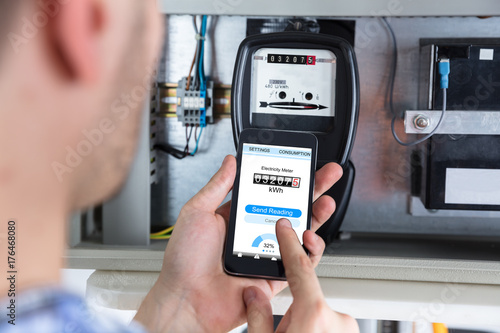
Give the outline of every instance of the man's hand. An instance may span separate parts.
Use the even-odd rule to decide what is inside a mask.
[[[359,333],[359,329],[355,320],[351,317],[332,311],[326,303],[317,277],[313,266],[301,245],[294,230],[292,229],[289,221],[281,218],[276,225],[277,238],[280,246],[280,251],[289,285],[294,301],[278,326],[276,332],[326,332]],[[274,332],[272,309],[266,294],[256,287],[252,286],[244,289],[244,300],[246,305],[249,333],[259,332],[266,333]]]
[[[286,282],[228,276],[223,270],[222,258],[230,207],[229,203],[219,206],[232,188],[236,172],[236,159],[232,156],[227,156],[220,169],[203,189],[188,202],[181,210],[172,236],[165,252],[163,267],[158,280],[139,309],[135,319],[147,327],[151,332],[182,331],[197,331],[226,332],[246,321],[246,309],[242,297],[244,289],[253,286],[259,288],[269,299],[287,286]],[[312,268],[317,265],[322,255],[325,245],[322,239],[314,233],[334,212],[335,204],[331,197],[321,195],[342,177],[342,169],[338,164],[329,163],[316,173],[313,212],[311,230],[306,231],[303,236],[303,241],[310,253],[308,258]]]

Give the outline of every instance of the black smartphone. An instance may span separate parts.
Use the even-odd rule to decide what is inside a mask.
[[[281,218],[288,218],[302,243],[303,233],[310,228],[314,185],[314,178],[317,156],[317,138],[309,133],[259,129],[245,129],[240,135],[237,157],[237,172],[232,194],[232,200],[224,256],[224,268],[228,274],[242,276],[285,280],[285,275],[275,231],[275,224]]]

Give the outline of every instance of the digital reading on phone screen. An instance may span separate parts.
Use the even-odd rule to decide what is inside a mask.
[[[228,265],[226,260],[226,269],[230,273],[255,276],[265,276],[278,278],[283,277],[283,272],[279,247],[275,231],[275,224],[281,218],[288,218],[302,243],[302,235],[310,226],[310,221],[313,180],[313,173],[316,161],[316,138],[310,134],[279,131],[257,130],[247,130],[242,133],[238,158],[239,168],[235,184],[232,207],[228,240],[234,235],[233,240],[226,243],[226,259],[229,253],[235,265]],[[252,142],[257,140],[248,140],[247,135],[252,132],[271,133],[274,138],[272,143],[267,144]],[[296,140],[301,142],[290,145],[285,144]]]

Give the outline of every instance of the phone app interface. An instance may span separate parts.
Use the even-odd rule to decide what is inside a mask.
[[[239,257],[250,256],[256,259],[269,259],[275,261],[281,259],[275,231],[275,224],[281,218],[288,218],[302,243],[302,234],[307,228],[307,221],[309,200],[310,177],[312,158],[312,149],[282,146],[253,144],[243,144],[238,200],[235,227],[233,254]]]

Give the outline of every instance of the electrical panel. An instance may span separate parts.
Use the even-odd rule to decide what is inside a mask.
[[[436,58],[443,55],[449,58],[451,67],[446,118],[439,131],[430,139],[413,149],[398,145],[392,137],[390,129],[391,116],[385,96],[389,86],[389,70],[393,58],[391,38],[378,13],[327,18],[330,12],[321,10],[323,17],[308,16],[302,24],[321,33],[335,32],[355,47],[360,73],[360,107],[358,128],[351,158],[356,166],[356,179],[348,209],[336,198],[337,212],[346,212],[340,236],[331,240],[317,269],[329,297],[351,298],[344,309],[357,309],[361,317],[373,315],[373,306],[356,306],[380,301],[377,313],[393,319],[416,319],[407,314],[414,310],[418,318],[444,320],[451,317],[470,322],[472,318],[498,323],[498,308],[490,300],[499,294],[500,230],[500,211],[495,211],[495,185],[498,181],[500,92],[499,56],[500,17],[477,18],[476,4],[459,8],[461,17],[448,16],[444,10],[457,10],[457,6],[442,6],[443,17],[411,17],[392,12],[388,19],[400,44],[393,96],[395,109],[399,113],[412,108],[405,125],[408,134],[426,134],[439,119],[443,105],[437,77]],[[207,183],[227,154],[235,154],[232,130],[231,107],[232,77],[238,45],[250,34],[282,31],[302,13],[297,11],[288,17],[271,15],[285,15],[282,6],[257,9],[266,12],[266,16],[240,16],[242,9],[256,5],[247,2],[227,14],[208,17],[205,58],[189,72],[196,45],[201,39],[201,29],[193,29],[192,5],[177,1],[177,5],[186,7],[185,15],[166,15],[164,48],[156,86],[145,108],[137,154],[127,182],[118,196],[107,202],[75,215],[69,227],[70,240],[66,258],[67,266],[73,268],[119,271],[121,281],[132,271],[149,271],[152,277],[161,269],[169,232],[155,238],[154,234],[173,226],[183,205]],[[273,96],[261,94],[255,106],[272,103],[292,101],[327,105],[316,98],[319,91],[281,89]],[[467,203],[459,203],[451,194],[477,189],[477,183],[486,179],[493,191],[481,196],[469,195]],[[206,67],[207,78],[187,90],[187,78],[203,71],[203,63]],[[405,3],[404,11],[420,16],[425,6],[416,1]],[[337,185],[345,187],[354,173],[346,173]],[[385,1],[379,1],[381,10],[387,10]],[[172,13],[172,6],[163,6],[166,12]],[[199,14],[195,24],[201,28]],[[294,6],[287,6],[287,12],[293,11]],[[201,115],[205,106],[205,122]],[[280,62],[274,66],[288,66]],[[186,141],[191,131],[191,142]]]
[[[366,287],[359,289],[367,299],[387,296],[388,300],[417,301],[416,308],[440,293],[443,284],[467,284],[467,290],[455,300],[458,306],[487,305],[488,297],[498,286],[500,254],[492,249],[500,247],[500,211],[494,211],[494,205],[474,206],[450,206],[449,202],[458,199],[442,194],[443,189],[477,185],[477,176],[493,184],[498,180],[498,120],[499,83],[498,44],[492,39],[500,37],[500,18],[454,17],[387,17],[400,44],[398,56],[393,58],[391,36],[379,17],[351,17],[333,19],[309,17],[302,23],[315,31],[340,33],[355,49],[360,75],[360,106],[358,128],[351,158],[356,167],[356,177],[348,209],[335,197],[337,212],[345,212],[340,237],[332,238],[318,267],[320,276],[346,282],[345,295],[356,297],[353,282],[358,281]],[[235,153],[231,115],[233,72],[238,45],[251,34],[283,31],[292,20],[299,25],[297,17],[264,17],[225,15],[208,17],[204,61],[196,56],[202,29],[193,29],[193,15],[166,15],[166,38],[155,88],[143,114],[140,140],[129,178],[118,197],[81,213],[71,221],[67,262],[69,267],[106,270],[159,272],[168,238],[183,205],[202,188],[217,170],[226,155]],[[393,94],[395,110],[400,114],[409,109],[414,110],[405,126],[412,127],[419,113],[428,116],[427,120],[419,118],[417,123],[427,129],[412,128],[412,135],[426,133],[440,117],[443,97],[437,86],[436,62],[429,57],[442,54],[450,58],[451,71],[448,93],[448,110],[440,132],[415,148],[401,147],[391,136],[391,113],[386,102],[392,58],[398,60]],[[337,101],[322,100],[321,91],[307,86],[291,91],[307,81],[293,78],[289,89],[276,89],[275,95],[258,95],[254,106],[260,108],[252,115],[266,116],[271,103],[296,102],[338,107]],[[466,47],[452,48],[462,36],[484,37],[480,41],[466,38]],[[344,176],[336,186],[346,187],[355,172],[344,172]],[[286,58],[271,67],[288,66],[295,68],[308,65],[286,65]],[[486,175],[478,176],[470,169],[488,169]],[[463,135],[447,133],[458,127],[463,128]],[[494,200],[494,190],[481,199]],[[340,111],[336,109],[328,115],[336,118]],[[432,46],[440,48],[441,53],[430,52]],[[290,55],[315,55],[291,51]],[[311,109],[311,112],[324,112],[329,109]],[[469,52],[469,59],[456,57]],[[190,76],[193,87],[186,88]],[[201,28],[199,14],[195,24]],[[464,132],[470,128],[481,133]],[[201,119],[205,105],[205,122]],[[334,86],[343,86],[337,79]]]

